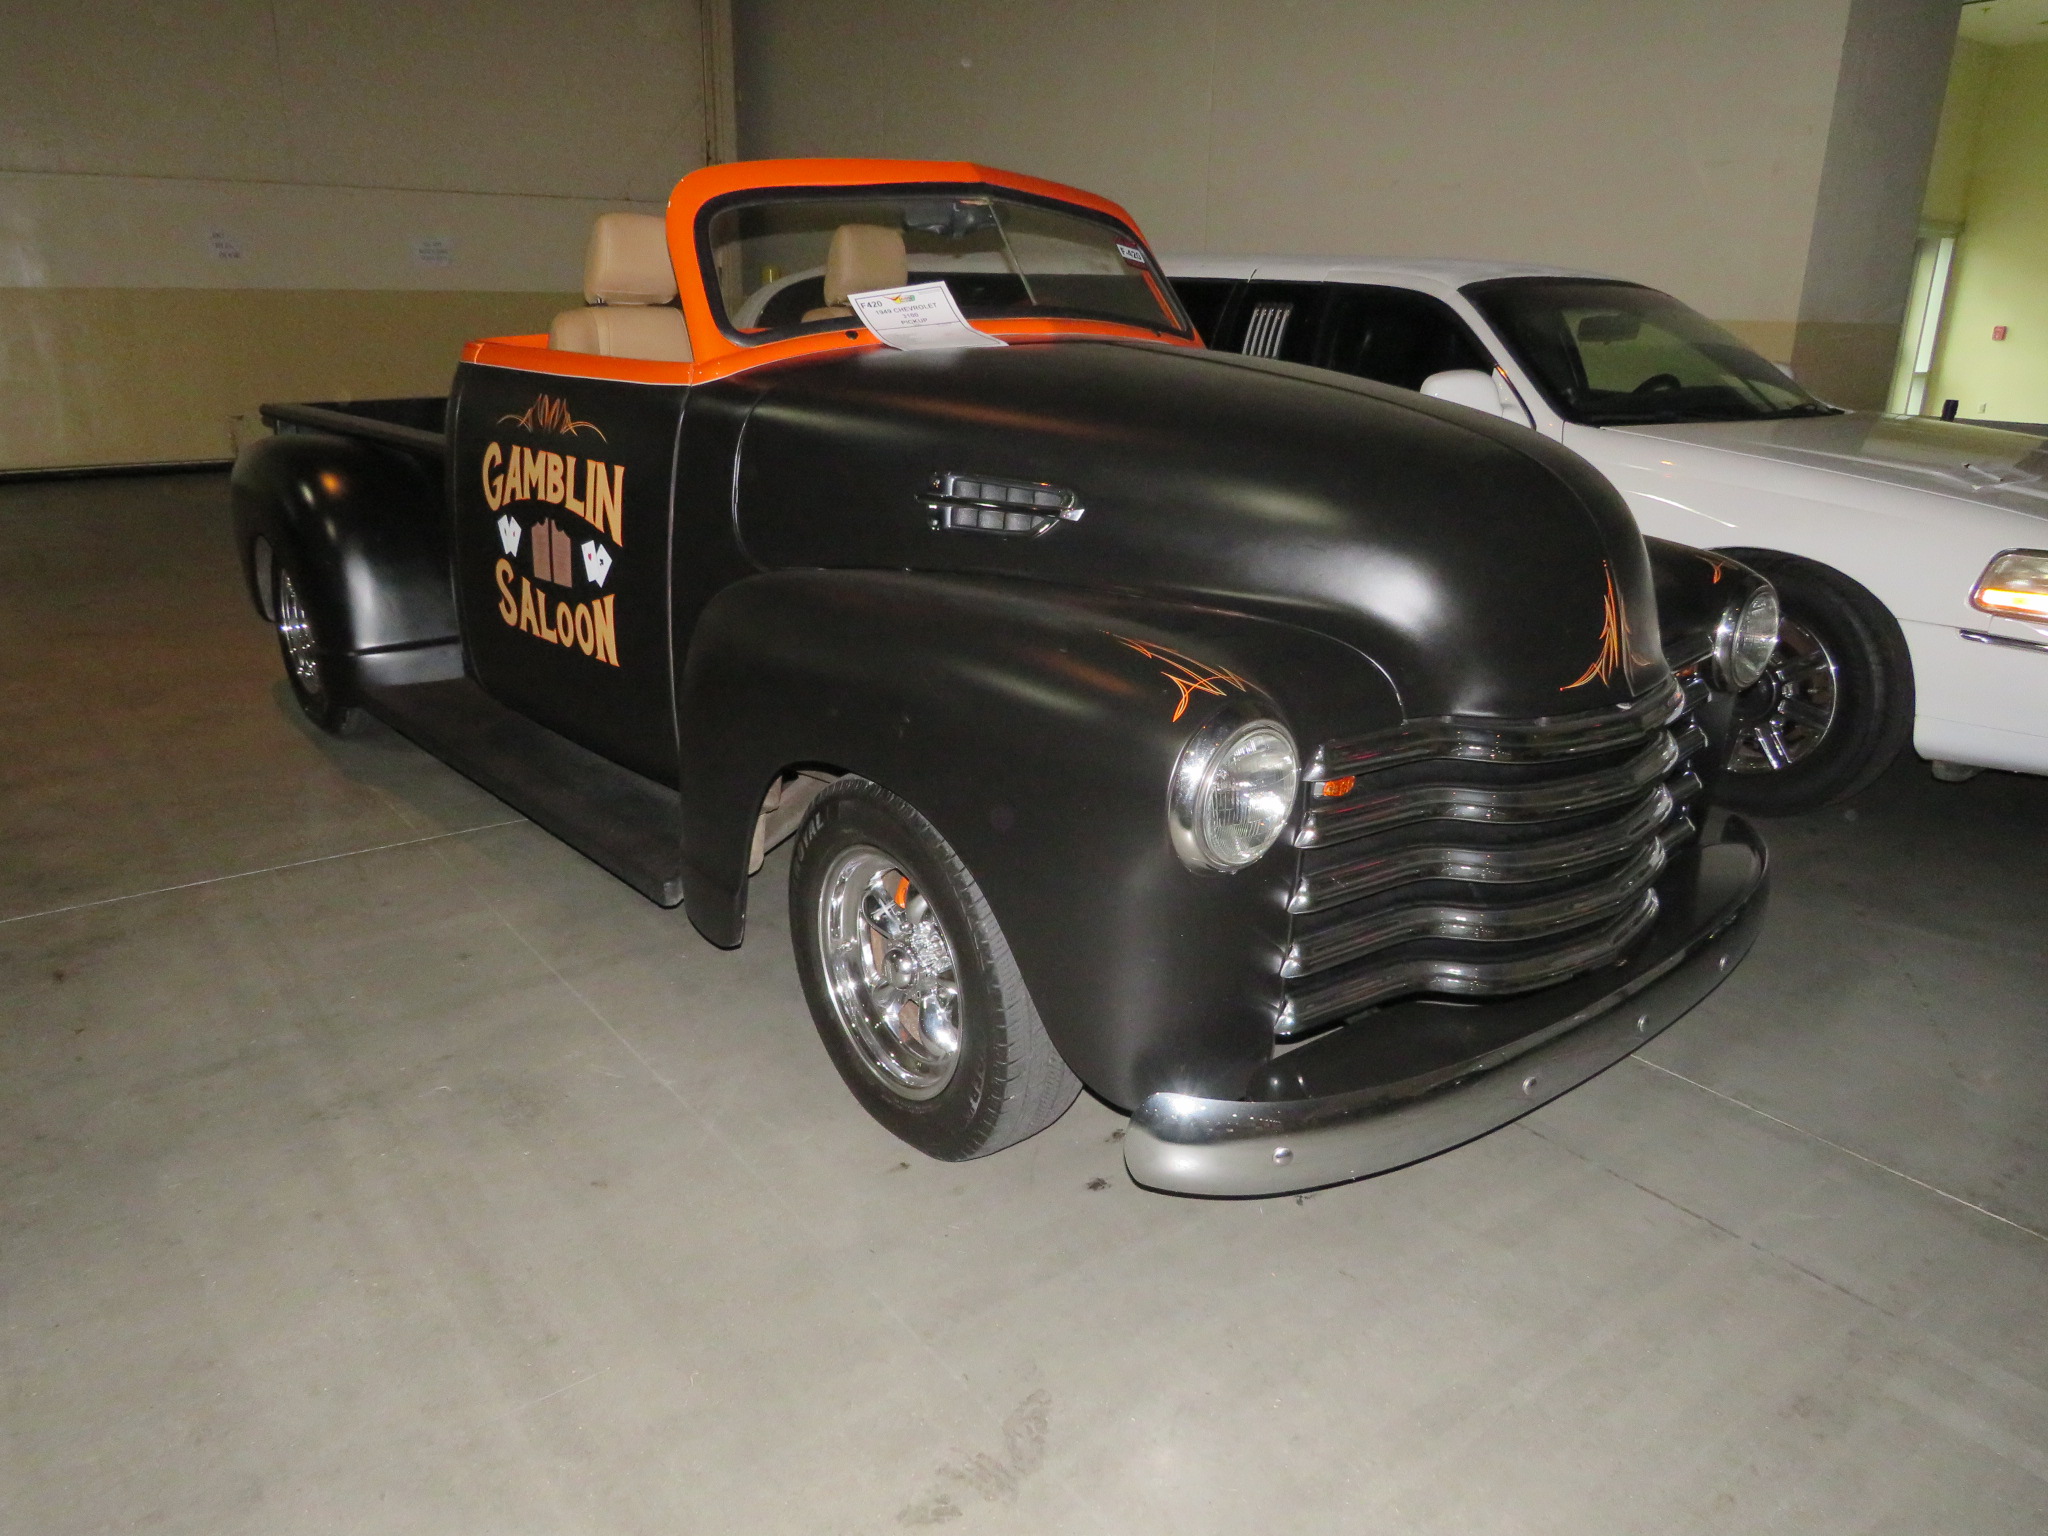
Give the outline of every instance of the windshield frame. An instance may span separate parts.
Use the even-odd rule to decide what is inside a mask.
[[[1841,414],[1841,409],[1818,399],[1804,385],[1735,336],[1671,294],[1627,279],[1560,273],[1531,273],[1469,282],[1459,290],[1551,408],[1567,422],[1595,428],[1775,421]],[[1521,341],[1510,294],[1546,285],[1568,285],[1576,289],[1599,288],[1652,295],[1660,306],[1673,306],[1718,336],[1717,345],[1728,345],[1764,370],[1757,379],[1801,397],[1789,407],[1736,414],[1670,409],[1634,412],[1590,411]],[[1573,368],[1583,376],[1583,359],[1573,338]],[[1553,312],[1566,306],[1550,303]],[[1697,346],[1689,337],[1678,340]]]
[[[972,197],[1005,200],[1051,210],[1097,225],[1145,254],[1147,282],[1175,325],[1154,325],[1121,316],[1033,307],[1029,312],[1006,316],[966,317],[978,329],[1018,322],[1045,323],[1067,319],[1095,326],[1109,325],[1184,341],[1196,341],[1196,332],[1144,237],[1126,221],[1085,205],[992,182],[911,182],[767,186],[735,191],[705,201],[696,212],[692,234],[702,290],[715,326],[729,342],[748,349],[796,339],[862,330],[858,322],[836,317],[772,330],[738,327],[728,315],[716,269],[710,228],[719,215],[736,206],[784,202],[817,202]]]

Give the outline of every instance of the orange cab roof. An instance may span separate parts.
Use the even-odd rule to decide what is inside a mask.
[[[735,192],[793,187],[828,187],[911,184],[925,182],[945,184],[980,183],[1072,203],[1107,215],[1135,229],[1135,223],[1124,209],[1112,201],[1071,186],[969,162],[849,158],[810,158],[745,161],[709,166],[682,177],[667,203],[672,242],[679,213],[687,226],[706,202]]]
[[[784,188],[981,184],[1064,202],[1110,217],[1138,235],[1137,224],[1120,205],[1079,188],[971,162],[848,158],[814,158],[742,161],[706,167],[683,176],[671,194],[666,211],[667,240],[695,357],[691,363],[662,363],[548,350],[546,335],[493,338],[470,343],[464,350],[464,360],[545,373],[660,383],[695,384],[757,366],[825,351],[858,350],[881,345],[863,327],[795,337],[754,347],[736,343],[720,330],[705,292],[696,249],[695,222],[705,204],[733,193]],[[982,325],[992,333],[1023,339],[1069,335],[1119,336],[1199,346],[1199,341],[1125,324],[1095,321],[1020,318]]]

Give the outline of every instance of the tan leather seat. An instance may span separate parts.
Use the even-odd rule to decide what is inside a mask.
[[[551,325],[548,339],[552,349],[655,361],[686,362],[693,358],[687,327],[680,309],[673,307],[679,290],[667,247],[665,221],[658,216],[610,212],[596,219],[586,254],[584,285],[587,307],[558,313]]]
[[[867,224],[848,224],[837,227],[829,247],[823,283],[824,306],[806,311],[801,322],[852,317],[854,312],[845,302],[850,293],[905,286],[908,278],[907,255],[902,231]]]

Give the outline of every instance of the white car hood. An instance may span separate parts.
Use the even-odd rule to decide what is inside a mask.
[[[1850,412],[1837,415],[1765,421],[1673,424],[1606,428],[1616,434],[1691,444],[1922,491],[1940,493],[2048,520],[2048,440],[2025,433],[1926,418]]]

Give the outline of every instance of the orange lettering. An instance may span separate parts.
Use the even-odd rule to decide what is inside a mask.
[[[589,606],[579,603],[574,610],[575,641],[585,656],[592,654],[594,646],[594,631]]]
[[[624,466],[608,466],[599,461],[588,461],[590,480],[585,517],[602,531],[608,526],[613,543],[623,546],[622,514]],[[610,468],[609,480],[606,472]]]
[[[502,461],[502,451],[499,443],[493,442],[487,445],[482,458],[482,476],[484,494],[488,508],[495,511],[503,504],[504,475],[494,478],[493,471]]]
[[[613,607],[615,596],[607,596],[592,602],[592,608],[594,653],[598,659],[619,667]]]
[[[512,599],[510,584],[514,569],[509,560],[501,558],[496,562],[495,571],[496,584],[500,594],[498,609],[502,619],[509,625],[517,626],[519,614],[518,606]]]
[[[542,498],[552,503],[559,504],[563,501],[565,488],[564,469],[561,456],[551,451],[543,453],[545,480]]]
[[[582,516],[585,512],[585,502],[577,496],[576,456],[566,456],[566,467],[564,477],[565,494],[563,504],[566,510]]]
[[[535,617],[532,586],[523,576],[520,581],[520,590],[519,627],[524,631],[539,634],[538,622]]]

